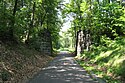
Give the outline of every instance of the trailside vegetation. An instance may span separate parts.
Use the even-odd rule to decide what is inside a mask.
[[[0,40],[4,42],[9,41],[13,41],[17,43],[22,42],[30,46],[32,41],[37,41],[36,39],[42,36],[40,34],[46,29],[50,32],[51,36],[51,42],[52,48],[53,48],[57,47],[55,46],[59,38],[59,32],[62,24],[61,19],[58,12],[60,10],[61,6],[60,7],[61,0],[1,0],[0,3],[0,12]]]
[[[72,25],[69,31],[72,34],[72,38],[76,41],[74,41],[75,45],[74,46],[75,50],[76,58],[81,65],[89,71],[92,71],[101,78],[103,78],[106,82],[107,83],[120,83],[124,82],[125,76],[125,48],[124,50],[125,46],[125,15],[124,0],[123,1],[121,0],[70,0],[70,3],[65,5],[66,8],[63,11],[64,18],[67,15],[69,15],[73,17]],[[81,47],[79,47],[80,51],[80,55],[77,55],[78,45]],[[80,32],[80,36],[79,34]]]
[[[49,33],[50,44],[51,50],[49,51],[53,52],[53,49],[57,49],[57,45],[55,44],[58,42],[59,38],[59,33],[62,24],[61,19],[58,12],[60,11],[61,5],[60,6],[61,0],[0,0],[0,83],[8,83],[6,82],[13,83],[25,83],[26,80],[30,78],[36,73],[41,70],[41,68],[47,64],[47,62],[51,61],[52,59],[52,57],[48,56],[42,52],[37,52],[42,49],[43,44],[38,44],[42,42],[38,40],[41,38],[42,41],[42,33],[44,33],[46,29],[47,34]]]

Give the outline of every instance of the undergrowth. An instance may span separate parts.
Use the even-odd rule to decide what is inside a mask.
[[[79,57],[83,57],[82,58],[82,59],[80,58],[80,62],[79,60],[80,65],[82,65],[86,70],[91,71],[92,71],[98,76],[106,81],[106,83],[124,83],[125,75],[125,39],[121,38],[116,38],[115,40],[111,40],[111,39],[106,37],[103,37],[102,36],[101,41],[100,45],[96,46],[97,45],[92,45],[91,47],[91,51],[87,52],[89,51],[84,51],[84,53]]]
[[[0,42],[0,83],[25,83],[30,78],[38,72],[45,66],[46,66],[47,63],[53,59],[52,57],[45,55],[43,55],[43,54],[39,52],[34,49],[29,48],[29,47],[24,44],[18,43],[20,44],[7,43]]]

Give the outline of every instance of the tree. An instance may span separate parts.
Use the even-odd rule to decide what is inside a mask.
[[[115,0],[101,0],[103,1],[97,0],[74,0],[76,1],[71,1],[71,3],[65,6],[68,7],[63,11],[67,13],[65,14],[69,14],[73,13],[74,15],[73,25],[72,29],[73,28],[75,33],[73,34],[80,33],[79,29],[83,31],[83,36],[79,39],[83,40],[84,44],[83,42],[80,46],[82,51],[86,50],[90,50],[90,47],[91,43],[99,45],[101,37],[105,35],[113,40],[114,39],[118,36],[123,36],[124,34],[124,23],[125,21],[123,20],[124,18],[124,10],[122,10],[122,6]],[[80,41],[78,40],[78,36],[77,34],[76,42],[77,42]],[[76,44],[76,48],[77,47],[77,43]],[[77,48],[75,49],[77,50]]]
[[[19,42],[26,42],[30,44],[33,41],[37,40],[39,36],[39,35],[44,29],[48,29],[48,30],[51,34],[51,45],[53,49],[54,46],[57,41],[58,41],[59,37],[59,33],[61,25],[61,21],[58,15],[59,7],[59,3],[60,5],[61,0],[19,0],[1,0],[0,3],[0,22],[0,40],[2,40],[4,42],[6,39],[7,41],[12,40]]]

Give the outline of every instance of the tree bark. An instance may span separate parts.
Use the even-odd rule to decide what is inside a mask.
[[[81,32],[81,28],[82,28],[81,23],[82,23],[82,15],[81,14],[80,4],[81,4],[82,0],[79,0],[78,3],[76,2],[77,3],[77,7],[78,7],[78,16],[77,16],[79,19],[80,22],[79,22],[79,29],[77,33],[77,37],[76,37],[76,47],[75,47],[75,55],[77,56],[78,52],[77,51],[78,51],[78,48],[77,47],[78,47],[79,40],[81,40],[81,36],[80,39],[79,39],[79,33],[81,34],[80,32]],[[80,45],[80,48],[82,49]],[[79,16],[79,17],[78,16]],[[80,41],[81,42],[81,41]],[[80,44],[81,45],[81,44]]]
[[[18,0],[15,0],[15,6],[14,4],[13,15],[12,13],[13,17],[11,20],[11,26],[9,32],[10,37],[8,38],[11,40],[15,40],[14,35],[14,30],[15,18],[16,13],[17,9],[17,4]]]
[[[34,25],[34,21],[35,11],[36,3],[34,1],[33,7],[32,16],[31,17],[31,21],[27,35],[27,39],[26,39],[25,43],[28,44],[30,39],[31,31],[33,29]]]
[[[77,52],[78,48],[77,50],[78,44],[78,42],[79,30],[76,35],[76,41],[75,52],[75,56],[77,56]]]
[[[44,18],[41,18],[41,28],[45,20],[46,14],[42,17]]]
[[[17,4],[18,0],[15,0],[15,3],[13,12],[13,16],[15,16],[17,8]]]

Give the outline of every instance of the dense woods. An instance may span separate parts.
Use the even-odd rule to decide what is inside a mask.
[[[103,1],[95,0],[71,0],[70,4],[68,4],[66,5],[66,9],[62,13],[69,14],[75,19],[72,22],[72,28],[70,30],[74,36],[76,40],[78,39],[78,35],[77,33],[83,33],[83,35],[81,34],[81,38],[79,38],[83,40],[79,41],[82,43],[82,45],[80,45],[81,49],[85,50],[83,49],[89,50],[90,48],[90,44],[96,44],[97,46],[101,43],[100,38],[103,36],[105,36],[113,40],[117,37],[123,37],[124,35],[124,21],[125,23],[124,16],[125,18],[124,11],[124,1],[111,0],[101,0]],[[76,45],[78,42],[78,41],[76,41]]]
[[[63,11],[64,17],[68,15],[72,16],[72,18],[73,18],[71,27],[68,31],[68,33],[72,34],[72,37],[75,41],[71,43],[76,45],[74,45],[76,58],[78,61],[84,68],[90,72],[90,71],[94,71],[98,76],[104,79],[105,79],[106,83],[124,83],[125,73],[124,74],[125,66],[124,64],[125,60],[125,53],[124,55],[125,48],[124,50],[125,44],[125,38],[124,40],[125,34],[125,7],[124,9],[125,1],[123,0],[70,0],[70,3],[66,5],[66,7]]]
[[[36,73],[41,70],[41,68],[45,66],[48,62],[52,60],[52,57],[47,56],[50,55],[52,56],[53,49],[58,47],[55,45],[58,41],[59,37],[59,33],[61,26],[62,23],[58,12],[61,7],[60,2],[61,4],[61,0],[0,0],[0,83],[25,83],[26,80],[30,78]]]
[[[23,42],[27,44],[32,44],[30,43],[36,41],[36,39],[40,37],[42,32],[46,29],[50,32],[51,36],[51,40],[52,45],[57,45],[55,43],[57,42],[59,38],[58,34],[60,30],[61,26],[61,21],[59,17],[58,16],[59,13],[58,13],[60,6],[61,5],[59,5],[61,1],[59,0],[1,0],[0,3],[0,20],[0,40],[4,42],[5,41]],[[57,46],[53,46],[55,47]]]

